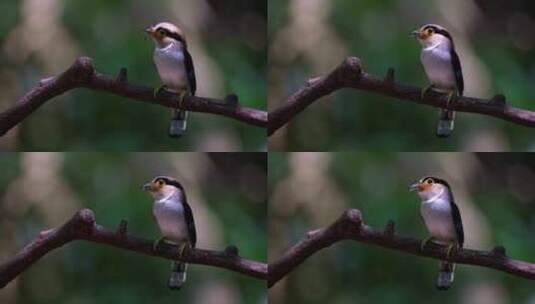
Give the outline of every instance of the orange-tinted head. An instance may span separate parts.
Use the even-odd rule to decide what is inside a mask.
[[[436,182],[434,178],[432,177],[424,177],[411,185],[410,187],[410,191],[414,191],[421,192],[431,189]]]
[[[169,195],[176,191],[184,191],[181,185],[178,181],[173,178],[165,176],[159,176],[154,178],[151,182],[148,182],[143,185],[143,190],[148,192],[156,199],[168,196]]]
[[[152,26],[148,27],[145,31],[158,45],[163,46],[167,45],[173,42],[179,42],[185,45],[186,44],[185,40],[185,36],[182,30],[177,26],[171,23],[167,22],[162,22]]]
[[[420,197],[424,200],[426,200],[432,197],[445,191],[450,192],[448,183],[440,178],[429,176],[427,176],[410,185],[410,191],[416,191]]]
[[[411,35],[417,38],[424,46],[434,44],[434,43],[447,41],[452,42],[451,36],[447,30],[443,27],[435,24],[428,24],[423,26],[419,29],[412,32]]]

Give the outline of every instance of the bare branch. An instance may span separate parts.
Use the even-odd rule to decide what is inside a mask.
[[[250,260],[239,257],[237,253],[237,248],[231,246],[232,250],[218,251],[199,249],[185,249],[183,257],[178,258],[178,247],[166,244],[162,244],[154,251],[152,241],[127,234],[127,221],[121,221],[116,233],[95,223],[94,212],[88,209],[81,209],[66,223],[60,227],[41,232],[39,236],[24,248],[10,260],[0,266],[0,288],[4,287],[15,278],[47,253],[72,241],[81,240],[104,244],[123,249],[171,260],[178,260],[193,264],[207,265],[230,270],[263,280],[267,279],[267,264]]]
[[[535,127],[535,112],[516,108],[507,104],[503,95],[497,95],[490,99],[482,99],[463,96],[456,101],[447,105],[447,95],[433,91],[429,91],[425,98],[421,100],[421,88],[400,83],[394,81],[394,70],[390,68],[384,78],[363,72],[360,59],[355,57],[349,57],[339,66],[327,76],[316,78],[312,81],[307,81],[305,86],[289,97],[283,105],[269,113],[268,135],[271,135],[286,124],[298,114],[315,101],[339,89],[350,88],[382,94],[402,100],[406,100],[435,107],[452,109],[461,112],[477,113],[503,119],[523,126]]]
[[[389,221],[384,232],[363,224],[361,212],[355,209],[349,209],[341,217],[328,227],[310,232],[304,239],[287,250],[280,259],[268,265],[268,287],[272,286],[303,262],[310,256],[320,250],[342,240],[352,240],[416,255],[442,260],[446,260],[447,247],[429,242],[422,252],[421,245],[422,240],[400,236],[395,233],[394,223]],[[452,252],[448,260],[456,263],[476,265],[495,269],[528,279],[535,280],[535,264],[508,258],[505,254],[505,248],[499,246],[490,251],[484,251],[465,249]]]
[[[148,87],[127,82],[127,74],[126,69],[122,68],[117,77],[114,77],[96,72],[91,59],[87,57],[79,57],[70,68],[60,75],[41,80],[39,84],[22,97],[12,108],[0,113],[0,136],[2,136],[49,100],[70,90],[82,87],[94,90],[106,92],[136,100],[160,105],[171,108],[176,106],[176,97],[169,93],[163,92],[155,99],[153,89]],[[225,100],[193,96],[186,98],[183,104],[183,108],[190,111],[215,114],[224,116],[256,126],[265,128],[267,124],[267,112],[240,106],[237,102],[229,103]]]

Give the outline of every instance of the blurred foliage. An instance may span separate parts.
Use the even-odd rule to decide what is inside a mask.
[[[222,98],[230,93],[237,93],[242,105],[266,110],[265,74],[266,70],[266,23],[267,5],[265,1],[248,2],[239,0],[215,1],[166,0],[154,1],[144,0],[122,1],[73,1],[57,0],[45,2],[37,0],[9,0],[0,2],[0,10],[10,13],[0,20],[0,74],[5,80],[0,99],[1,109],[7,109],[15,100],[35,86],[38,80],[62,72],[79,56],[90,56],[99,72],[114,75],[123,67],[128,68],[128,81],[156,87],[161,84],[152,59],[154,44],[142,31],[148,26],[164,20],[182,25],[186,33],[196,69],[199,96]],[[167,137],[171,110],[162,107],[134,101],[106,93],[80,89],[76,89],[52,100],[21,123],[13,138],[2,138],[0,145],[5,150],[96,150],[133,151],[137,150],[164,151],[260,151],[266,149],[265,130],[221,116],[199,113],[190,113],[188,135],[178,140]],[[50,29],[45,29],[49,24],[54,26]]]
[[[89,208],[95,211],[97,223],[113,231],[122,219],[128,220],[128,233],[155,240],[160,235],[152,216],[152,198],[141,190],[141,184],[158,175],[175,176],[184,186],[195,217],[199,248],[221,250],[230,245],[236,245],[243,257],[262,262],[267,261],[266,250],[266,186],[267,162],[265,153],[217,154],[185,153],[50,153],[31,153],[17,154],[5,153],[0,155],[0,234],[0,256],[3,263],[37,236],[40,231],[58,226],[67,221],[77,209]],[[264,281],[223,269],[199,265],[189,265],[187,284],[178,292],[168,290],[166,283],[170,270],[170,261],[93,243],[78,241],[67,245],[48,254],[0,292],[0,302],[5,303],[243,303],[263,303],[267,301]]]
[[[362,211],[364,223],[381,230],[390,219],[395,221],[396,233],[423,239],[428,235],[420,216],[420,200],[416,194],[408,191],[408,186],[420,177],[431,175],[442,177],[451,184],[456,201],[460,209],[465,232],[465,248],[489,250],[498,245],[506,246],[508,257],[532,262],[535,255],[535,191],[532,184],[535,173],[535,156],[528,154],[404,153],[269,153],[268,193],[269,197],[269,262],[276,260],[288,247],[301,239],[307,231],[327,226],[333,222],[348,208],[356,208]],[[531,281],[494,270],[470,265],[457,265],[454,284],[448,292],[436,291],[435,284],[439,261],[351,241],[344,241],[336,244],[313,255],[287,277],[269,290],[270,303],[493,303],[531,303],[535,297]]]
[[[535,111],[533,101],[535,95],[529,84],[535,82],[535,63],[532,59],[535,49],[535,38],[532,29],[535,24],[535,3],[528,1],[492,1],[436,0],[423,2],[414,0],[362,0],[358,1],[346,0],[312,1],[300,0],[272,0],[269,6],[268,38],[270,47],[269,108],[274,109],[290,95],[301,87],[306,80],[329,72],[347,56],[356,56],[362,59],[365,71],[379,76],[384,75],[389,67],[394,68],[397,81],[423,87],[427,81],[420,59],[421,45],[408,33],[424,24],[435,23],[445,26],[453,35],[463,68],[465,83],[465,95],[488,98],[502,92],[512,106]],[[287,129],[270,139],[270,149],[281,151],[334,151],[374,149],[400,151],[518,151],[533,150],[535,146],[532,129],[494,118],[466,113],[458,113],[456,121],[456,128],[451,137],[445,140],[434,137],[438,114],[438,109],[393,99],[387,96],[345,88],[315,103],[294,119]]]

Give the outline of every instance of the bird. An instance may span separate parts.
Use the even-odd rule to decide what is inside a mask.
[[[451,35],[444,27],[434,24],[428,24],[423,26],[418,30],[413,31],[411,34],[418,39],[422,46],[420,59],[430,84],[422,92],[422,100],[429,89],[433,89],[439,92],[448,93],[448,106],[452,100],[455,93],[458,96],[462,96],[464,89],[464,82],[460,60],[455,48]],[[442,138],[450,136],[454,128],[454,124],[455,112],[447,109],[441,109],[439,113],[439,120],[435,135]]]
[[[153,56],[153,60],[156,66],[158,73],[163,85],[154,92],[155,97],[164,89],[170,92],[178,95],[178,99],[176,108],[172,110],[172,117],[169,132],[169,136],[174,137],[180,137],[186,133],[188,112],[182,109],[182,104],[186,96],[195,96],[196,90],[196,77],[192,57],[188,50],[184,32],[177,26],[168,22],[161,22],[157,24],[149,27],[145,31],[151,37],[155,44]]]
[[[179,246],[179,257],[182,257],[186,247],[195,248],[197,239],[194,219],[191,207],[188,205],[184,188],[176,179],[166,176],[158,176],[143,185],[143,190],[149,192],[152,196],[154,200],[153,209],[153,216],[163,237],[157,240],[152,248],[156,251],[161,241]],[[168,288],[179,290],[186,281],[187,264],[179,261],[172,262],[172,272],[168,281]]]
[[[447,246],[447,259],[449,257],[453,248],[459,249],[463,248],[464,242],[464,234],[461,216],[459,209],[455,203],[451,188],[446,181],[437,177],[426,176],[411,185],[409,190],[417,192],[421,200],[421,205],[420,212],[430,236],[422,242],[421,249],[424,250],[426,243],[430,241]],[[449,289],[454,279],[454,272],[455,264],[447,261],[440,261],[440,268],[436,284],[437,289],[441,290],[445,290]]]

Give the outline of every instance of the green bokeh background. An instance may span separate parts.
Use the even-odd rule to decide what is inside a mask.
[[[421,46],[409,33],[424,24],[433,23],[445,26],[452,33],[463,68],[465,83],[465,95],[486,98],[502,92],[511,105],[529,110],[535,110],[534,102],[535,96],[531,85],[535,80],[535,63],[533,59],[535,44],[533,29],[535,22],[535,4],[531,1],[490,1],[438,0],[428,1],[406,0],[358,0],[295,1],[275,0],[269,2],[268,38],[269,42],[269,110],[275,109],[290,95],[302,87],[307,79],[325,74],[331,71],[349,55],[361,58],[365,71],[380,76],[385,75],[389,67],[394,68],[397,81],[422,87],[428,83],[419,59]],[[531,129],[498,119],[475,114],[458,113],[455,130],[449,139],[444,140],[434,137],[438,114],[438,109],[363,91],[342,89],[320,100],[293,119],[289,127],[270,137],[270,149],[280,151],[337,151],[356,150],[419,151],[518,151],[534,150],[535,142]]]
[[[4,153],[0,157],[0,264],[6,261],[43,231],[63,224],[80,208],[91,208],[95,213],[97,223],[113,231],[122,219],[128,221],[128,234],[156,240],[160,235],[152,216],[152,198],[141,190],[141,185],[155,176],[164,175],[176,177],[184,186],[195,217],[198,238],[197,247],[205,249],[222,250],[229,245],[237,246],[242,257],[261,262],[267,261],[266,224],[266,184],[267,166],[266,155],[262,153],[222,154],[182,153],[27,153],[18,154]],[[0,291],[0,303],[240,303],[267,303],[265,281],[220,268],[189,264],[187,284],[179,291],[170,291],[166,284],[170,271],[170,261],[94,243],[77,241],[50,252]]]
[[[0,9],[5,13],[0,23],[0,74],[3,80],[0,86],[0,110],[6,110],[19,98],[37,84],[40,79],[61,73],[81,55],[93,58],[97,71],[115,76],[122,67],[128,68],[128,81],[154,87],[161,84],[152,60],[154,44],[142,31],[148,26],[164,20],[183,25],[196,68],[199,96],[221,98],[231,93],[237,94],[243,106],[266,110],[266,27],[267,1],[159,0],[71,1],[61,0],[45,2],[30,0],[7,0],[0,3]],[[199,113],[190,113],[188,135],[178,140],[167,137],[171,110],[160,106],[130,100],[107,93],[76,89],[50,101],[21,123],[19,127],[0,140],[0,149],[24,151],[85,151],[89,150],[138,151],[261,151],[266,149],[265,129],[253,126],[221,116]]]
[[[330,225],[349,207],[361,210],[364,223],[378,229],[384,229],[388,220],[394,220],[397,234],[424,239],[428,235],[420,216],[420,200],[416,194],[408,191],[408,186],[422,176],[431,175],[442,177],[450,183],[463,220],[466,248],[488,250],[497,245],[504,245],[510,258],[532,262],[535,255],[535,241],[532,236],[535,231],[535,194],[532,183],[535,172],[535,156],[529,154],[406,153],[269,153],[268,196],[269,238],[268,261],[273,262],[288,248],[303,238],[307,232]],[[468,265],[457,265],[453,287],[446,292],[435,290],[435,284],[439,261],[351,241],[343,241],[316,253],[269,290],[270,303],[337,303],[532,303],[535,298],[532,281],[487,268]]]

